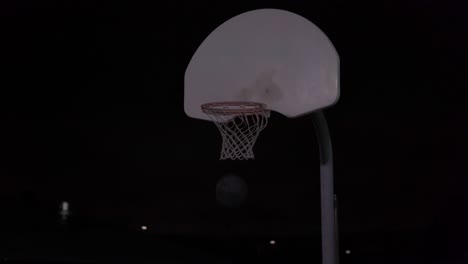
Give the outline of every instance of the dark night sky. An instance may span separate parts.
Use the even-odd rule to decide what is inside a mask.
[[[206,36],[221,23],[237,14],[257,8],[270,7],[286,9],[308,18],[326,33],[337,48],[341,61],[341,98],[337,105],[325,111],[331,130],[335,154],[336,190],[340,200],[340,230],[347,241],[357,241],[366,234],[403,234],[390,243],[399,244],[414,233],[427,242],[426,249],[438,241],[450,241],[444,252],[458,252],[466,248],[467,197],[464,193],[466,185],[467,111],[465,107],[468,27],[462,7],[428,1],[412,1],[400,4],[390,1],[368,4],[345,3],[341,1],[280,1],[257,1],[247,4],[235,1],[207,4],[178,1],[160,3],[68,1],[2,1],[0,6],[1,56],[0,204],[2,232],[22,229],[45,230],[54,225],[59,202],[66,199],[71,202],[77,225],[131,230],[146,223],[154,234],[175,234],[269,236],[317,236],[319,228],[318,158],[310,116],[291,120],[275,113],[256,146],[256,160],[247,162],[218,162],[220,138],[214,125],[187,117],[183,111],[183,75],[191,56]],[[249,194],[246,204],[237,209],[225,209],[216,204],[214,193],[216,182],[224,173],[237,173],[248,182]],[[369,246],[373,242],[363,241],[362,247]]]

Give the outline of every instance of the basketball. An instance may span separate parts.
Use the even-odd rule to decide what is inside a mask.
[[[223,206],[232,208],[233,207],[238,207],[242,205],[245,201],[247,197],[248,188],[246,182],[240,177],[236,175],[232,174],[228,174],[219,179],[216,186],[216,199],[219,204]]]

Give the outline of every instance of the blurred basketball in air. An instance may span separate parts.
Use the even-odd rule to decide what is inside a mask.
[[[247,197],[248,188],[246,182],[240,177],[236,175],[232,174],[228,174],[219,179],[216,186],[216,198],[218,203],[223,206],[228,207],[238,207],[243,204]]]

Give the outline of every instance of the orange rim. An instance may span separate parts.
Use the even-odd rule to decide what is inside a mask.
[[[204,113],[211,114],[223,114],[227,115],[232,114],[251,114],[262,113],[268,111],[265,104],[261,103],[253,102],[237,102],[228,101],[224,102],[217,102],[202,104],[201,108]]]

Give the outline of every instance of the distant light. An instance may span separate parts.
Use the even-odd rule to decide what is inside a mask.
[[[62,220],[65,222],[70,214],[70,205],[67,201],[63,201],[60,206],[60,210],[59,214],[60,214]]]
[[[69,203],[67,201],[63,201],[61,205],[61,209],[64,211],[68,211],[69,209]]]
[[[142,226],[141,227],[142,230],[147,230],[148,228],[148,227],[144,225]]]
[[[275,245],[276,243],[276,241],[275,240],[271,240],[269,241],[270,245]]]
[[[346,250],[345,253],[347,254],[351,254],[351,250]]]

